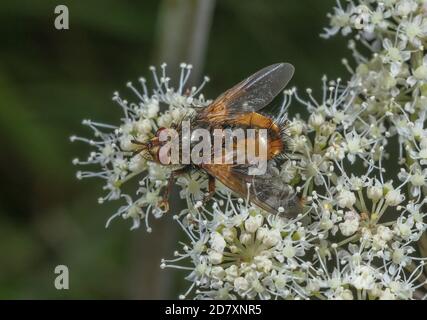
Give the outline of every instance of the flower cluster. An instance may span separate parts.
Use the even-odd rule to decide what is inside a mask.
[[[97,165],[100,171],[77,171],[77,179],[97,177],[105,181],[104,188],[106,195],[98,199],[99,203],[112,200],[124,199],[126,204],[120,208],[107,222],[107,227],[111,220],[120,216],[126,219],[130,217],[133,221],[132,229],[140,227],[141,219],[145,221],[146,229],[150,232],[149,220],[150,214],[159,219],[167,209],[162,204],[162,191],[167,185],[169,177],[173,168],[162,166],[151,161],[149,155],[139,152],[141,143],[146,143],[155,135],[158,129],[171,127],[196,109],[206,106],[209,102],[200,93],[204,86],[209,81],[207,77],[199,87],[186,88],[191,72],[192,66],[187,64],[181,64],[180,80],[177,89],[170,86],[170,79],[166,74],[166,64],[163,64],[159,73],[154,66],[150,68],[156,88],[150,92],[145,78],[139,78],[140,89],[136,88],[130,81],[126,86],[132,91],[137,101],[133,102],[121,98],[117,91],[113,96],[113,101],[117,103],[122,110],[123,114],[120,125],[109,125],[84,119],[83,124],[92,129],[94,135],[93,139],[72,136],[70,141],[81,141],[90,144],[94,149],[85,160],[73,159],[73,165]],[[134,197],[123,192],[124,185],[138,179]],[[185,185],[189,192],[184,195],[189,197],[200,190],[195,179]]]
[[[302,222],[288,221],[278,216],[267,216],[261,210],[251,206],[247,201],[241,199],[235,200],[229,195],[226,199],[214,204],[211,210],[201,206],[195,213],[183,212],[180,216],[174,216],[190,239],[189,244],[182,244],[182,251],[176,251],[174,259],[162,261],[161,268],[174,268],[190,270],[187,278],[192,284],[186,294],[181,297],[185,298],[196,286],[196,297],[201,298],[234,299],[243,297],[252,299],[256,298],[267,299],[279,297],[285,298],[300,297],[304,295],[304,288],[300,287],[305,277],[305,272],[309,265],[303,258],[312,248],[318,237],[317,230],[311,226],[304,226]],[[184,266],[179,263],[187,260],[191,260],[191,266]]]
[[[314,150],[310,147],[314,142],[307,137],[299,150],[296,143],[293,158],[282,166],[283,176],[291,184],[296,184],[306,199],[306,211],[290,221],[279,214],[268,215],[242,199],[234,200],[231,196],[214,204],[211,211],[200,205],[196,212],[186,211],[174,217],[188,236],[189,242],[183,243],[180,251],[176,251],[174,259],[162,261],[162,267],[189,270],[187,279],[193,283],[182,299],[194,290],[197,298],[222,299],[253,298],[266,299],[409,299],[414,297],[418,289],[426,284],[423,274],[424,259],[418,256],[414,246],[427,227],[424,219],[427,214],[421,210],[427,200],[407,199],[405,195],[411,179],[394,186],[392,181],[385,181],[380,160],[377,166],[361,156],[360,164],[367,164],[363,174],[349,176],[343,164],[349,151],[345,147],[345,139],[339,145],[335,139],[321,148]],[[343,147],[341,160],[331,153],[331,147]],[[298,119],[291,122],[292,133],[302,121]],[[379,158],[383,157],[383,147],[379,147]],[[294,138],[304,136],[302,131]]]
[[[229,190],[220,186],[209,204],[200,201],[207,189],[206,175],[202,172],[180,177],[177,182],[181,189],[181,197],[186,199],[188,208],[173,217],[189,239],[175,251],[175,257],[161,261],[161,267],[188,270],[189,289],[180,298],[252,299],[427,299],[426,258],[419,250],[417,243],[426,231],[427,159],[427,130],[425,123],[427,108],[427,52],[424,48],[427,38],[427,0],[360,0],[346,2],[345,7],[338,1],[323,36],[328,38],[339,33],[350,37],[349,46],[355,61],[354,66],[346,59],[342,60],[350,73],[349,81],[322,79],[321,97],[311,88],[302,94],[294,88],[284,92],[284,102],[276,117],[278,124],[297,103],[303,105],[310,116],[297,115],[286,122],[290,145],[285,158],[279,164],[279,177],[295,189],[304,201],[304,208],[296,218],[289,219],[280,212],[274,215],[265,212],[250,203],[248,199],[235,198]],[[96,148],[86,161],[74,160],[80,164],[98,164],[102,169],[98,172],[79,172],[78,177],[102,177],[108,194],[100,201],[124,198],[127,203],[113,216],[132,217],[136,228],[142,219],[147,220],[150,213],[159,218],[164,212],[159,206],[171,169],[152,163],[134,151],[139,150],[134,141],[147,141],[159,127],[171,126],[192,110],[209,104],[199,93],[203,86],[186,90],[185,86],[189,75],[189,65],[183,65],[178,89],[171,88],[163,65],[160,77],[154,72],[155,90],[150,95],[142,79],[143,93],[128,85],[139,99],[139,103],[128,103],[116,94],[114,98],[123,109],[125,117],[119,127],[84,121],[94,130],[96,141],[72,137],[89,143]],[[122,192],[122,185],[134,177],[139,180],[135,200]]]

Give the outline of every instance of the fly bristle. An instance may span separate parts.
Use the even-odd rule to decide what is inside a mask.
[[[277,160],[289,160],[289,156],[288,155],[291,151],[294,148],[292,147],[294,143],[289,130],[289,122],[286,116],[282,116],[280,117],[275,119],[275,124],[279,127],[280,131],[280,138],[283,144],[283,149],[281,153],[277,156]]]

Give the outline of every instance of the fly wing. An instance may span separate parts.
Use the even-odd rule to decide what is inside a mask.
[[[249,112],[255,112],[263,108],[267,105],[283,90],[294,74],[294,68],[291,64],[285,63],[279,63],[264,68],[254,74],[227,91],[220,96],[211,104],[200,111],[197,116],[198,121],[210,123],[214,125],[229,122],[238,115]]]
[[[250,201],[254,204],[268,212],[275,214],[279,212],[280,207],[284,209],[284,215],[291,218],[302,212],[302,201],[293,191],[291,187],[283,181],[283,180],[273,168],[269,167],[267,171],[264,175],[248,175],[249,166],[245,165],[217,164],[206,164],[201,166],[211,175],[220,181],[220,182],[243,198],[249,197]]]

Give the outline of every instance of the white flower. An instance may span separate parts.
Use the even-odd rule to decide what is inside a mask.
[[[357,289],[363,289],[368,290],[373,288],[374,286],[376,276],[374,270],[368,266],[357,266],[351,275],[351,282],[355,287]]]
[[[418,3],[416,1],[412,0],[402,0],[396,5],[396,9],[395,11],[398,15],[406,17],[407,16],[411,13],[415,12],[416,11],[418,7]]]
[[[146,119],[140,119],[140,120],[136,122],[136,129],[140,132],[146,133],[150,133],[153,131],[153,127],[152,123],[149,119],[145,118]]]
[[[188,198],[192,199],[194,203],[203,199],[208,186],[206,176],[201,172],[196,172],[190,175],[185,175],[178,177],[177,182],[178,185],[181,186],[180,197],[184,199],[188,199]]]
[[[339,224],[339,226],[341,233],[345,236],[350,236],[352,235],[358,230],[359,226],[359,216],[353,212],[347,212],[345,215],[344,220],[345,218],[344,222]]]
[[[367,197],[375,202],[376,202],[382,198],[383,194],[383,188],[377,179],[375,185],[371,186],[367,188]]]
[[[388,192],[385,196],[385,203],[390,206],[396,206],[400,204],[405,198],[404,195],[401,194],[400,190],[396,190],[396,189]]]
[[[273,264],[271,260],[267,257],[263,255],[259,255],[254,257],[254,262],[258,270],[260,270],[263,272],[267,273],[271,271]]]
[[[225,240],[229,242],[231,242],[235,240],[237,232],[236,229],[231,227],[232,228],[225,228],[222,230],[222,234]]]
[[[211,269],[211,274],[213,278],[219,281],[219,283],[223,280],[226,274],[223,268],[219,266],[216,266]]]
[[[395,248],[397,249],[393,250],[392,256],[392,260],[395,264],[399,265],[403,262],[405,257],[404,252],[401,248]]]
[[[279,243],[282,239],[281,235],[279,230],[276,229],[276,230],[267,231],[265,235],[262,239],[263,244],[270,247],[274,246]]]
[[[294,257],[296,253],[296,249],[292,246],[292,243],[287,243],[283,249],[282,253],[284,257],[285,257],[289,259]]]
[[[406,222],[400,221],[395,225],[395,229],[396,234],[404,239],[408,239],[411,236],[412,232],[410,222]]]
[[[220,253],[222,253],[223,252],[226,245],[226,243],[224,239],[218,232],[214,232],[211,236],[211,241],[210,239],[211,244],[211,248],[216,251]]]
[[[409,19],[402,22],[401,24],[403,31],[401,35],[402,39],[410,41],[414,45],[418,47],[421,45],[421,38],[427,36],[427,23],[425,19],[424,19],[422,15],[416,15],[413,19]]]
[[[353,192],[346,190],[342,190],[338,195],[337,201],[339,206],[342,208],[352,208],[356,201],[356,198]]]
[[[261,226],[263,222],[263,218],[262,216],[258,214],[259,215],[249,217],[245,222],[245,230],[251,233],[253,233],[257,231]]]
[[[317,130],[325,121],[325,120],[322,114],[318,113],[314,113],[310,115],[309,120],[309,124],[312,128]]]
[[[363,154],[366,142],[364,140],[354,129],[351,133],[344,135],[346,136],[346,140],[343,144],[343,146],[348,153],[347,158],[351,161],[349,162],[354,163],[357,154],[358,155]]]
[[[209,260],[213,265],[220,264],[222,261],[223,257],[222,253],[218,252],[214,250],[209,250],[208,253]]]
[[[379,299],[382,300],[396,300],[396,295],[392,293],[390,289],[388,288],[386,289],[385,290],[381,292]]]
[[[153,118],[157,117],[158,113],[160,109],[159,105],[159,101],[155,98],[154,98],[147,104],[146,109],[146,116],[149,118]]]
[[[411,186],[410,188],[410,192],[412,196],[416,197],[420,194],[421,190],[421,188],[425,186],[427,182],[427,169],[425,169],[421,170],[420,166],[416,163],[410,167],[410,171],[409,173],[402,169],[398,176],[401,181],[404,181],[409,180]]]
[[[335,290],[333,298],[335,300],[353,300],[354,298],[353,294],[352,294],[351,290],[343,288],[344,287],[340,287]]]
[[[246,279],[242,277],[239,277],[234,280],[234,289],[238,292],[244,292],[248,290],[249,288],[249,283]]]
[[[147,161],[140,155],[136,155],[130,159],[128,165],[128,169],[132,172],[139,172],[143,171],[147,169]]]
[[[340,7],[335,7],[334,10],[334,14],[329,16],[331,20],[331,24],[332,28],[328,29],[329,28],[325,28],[325,33],[322,35],[325,37],[329,37],[333,35],[334,35],[341,30],[341,31],[343,35],[348,35],[351,31],[351,13],[352,15],[354,9],[353,6],[349,5],[345,11]]]
[[[423,84],[427,82],[427,55],[422,59],[422,64],[416,67],[417,68],[412,71],[414,75],[407,78],[407,83],[412,87],[416,85],[418,83],[422,85]]]
[[[385,50],[385,54],[383,58],[383,62],[391,64],[391,73],[396,76],[400,71],[402,63],[410,59],[411,55],[410,51],[404,50],[406,47],[406,43],[403,41],[399,41],[398,46],[394,46],[389,38],[385,38],[383,42],[383,46]]]
[[[293,120],[289,122],[288,127],[288,128],[290,135],[295,136],[299,136],[305,131],[305,127],[306,125],[302,120],[295,118]]]
[[[391,229],[385,226],[380,225],[377,229],[377,233],[380,237],[382,239],[385,241],[390,241],[393,237],[393,233]]]

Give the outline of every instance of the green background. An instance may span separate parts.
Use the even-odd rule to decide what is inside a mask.
[[[172,64],[188,59],[188,36],[198,26],[186,25],[181,33],[173,26],[183,9],[186,15],[185,21],[195,20],[197,1],[188,0],[144,1],[95,0],[85,1],[19,1],[2,0],[0,4],[0,153],[0,298],[176,298],[188,285],[183,278],[185,273],[172,270],[159,270],[160,257],[171,257],[181,235],[170,214],[153,223],[153,234],[147,234],[144,228],[130,232],[130,221],[115,220],[108,230],[104,228],[105,221],[122,203],[98,205],[97,198],[102,195],[102,180],[77,181],[71,160],[75,157],[85,158],[90,149],[87,145],[68,142],[71,134],[90,136],[90,131],[81,125],[81,120],[87,118],[103,122],[118,124],[121,110],[110,100],[115,89],[131,97],[125,86],[126,82],[148,74],[148,65],[161,63],[164,57]],[[318,36],[328,22],[326,16],[334,4],[335,0],[278,0],[258,1],[216,0],[210,30],[204,37],[206,44],[202,61],[199,71],[210,76],[211,81],[205,91],[207,97],[212,98],[261,67],[280,61],[290,62],[296,66],[296,74],[290,85],[301,88],[312,87],[319,92],[323,72],[333,77],[348,75],[340,62],[342,57],[349,56],[345,40],[340,37],[327,41]],[[70,290],[59,291],[54,288],[54,267],[60,264],[68,265],[70,272]],[[59,31],[54,28],[54,7],[60,4],[68,5],[70,15],[70,29]],[[170,41],[179,41],[181,48],[172,46]],[[291,112],[298,112],[301,107],[294,104]]]

